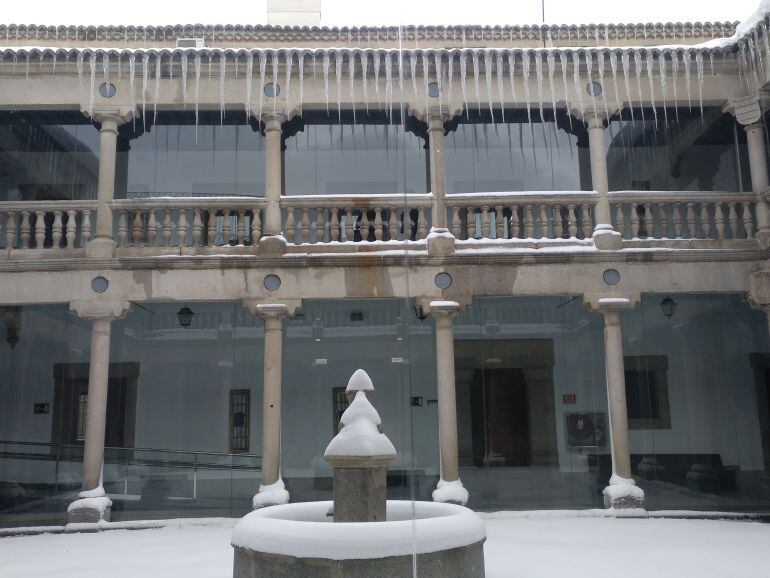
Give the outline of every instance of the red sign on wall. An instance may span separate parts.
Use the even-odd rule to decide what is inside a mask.
[[[572,393],[566,393],[562,395],[563,403],[564,404],[575,404],[576,402],[576,394]]]

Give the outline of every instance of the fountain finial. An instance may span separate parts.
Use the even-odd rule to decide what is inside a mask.
[[[345,392],[348,402],[351,404],[357,392],[362,391],[366,393],[367,398],[371,400],[372,395],[374,391],[374,387],[372,381],[367,372],[362,369],[357,369],[350,378]]]

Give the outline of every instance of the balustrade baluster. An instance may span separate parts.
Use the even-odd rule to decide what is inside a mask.
[[[521,233],[521,225],[519,217],[518,209],[519,209],[518,205],[513,205],[511,208],[511,215],[509,223],[510,235],[512,239],[519,238]]]
[[[147,236],[147,240],[148,246],[157,247],[159,242],[160,237],[160,233],[156,216],[156,209],[152,208],[149,212],[148,222],[147,229],[148,229]]]
[[[259,242],[262,235],[262,231],[260,209],[255,207],[252,211],[251,228],[251,242],[252,246],[256,246]]]
[[[201,213],[201,209],[195,208],[193,211],[192,240],[194,247],[200,247],[202,239],[203,233],[203,223]]]
[[[538,218],[537,222],[538,226],[539,234],[541,238],[548,238],[549,234],[548,218],[547,213],[547,207],[544,203],[540,203],[539,207]]]
[[[534,234],[534,224],[533,209],[532,205],[527,204],[524,208],[524,237],[529,239],[533,238]]]
[[[364,208],[360,212],[361,217],[359,223],[359,230],[360,240],[364,242],[368,241],[370,229],[370,226],[368,214],[368,210]]]
[[[77,231],[77,210],[70,210],[66,212],[68,217],[67,219],[66,230],[65,236],[66,248],[71,249],[75,247],[75,243]]]
[[[119,247],[123,247],[127,246],[127,231],[128,227],[127,222],[127,212],[124,208],[119,210],[118,229],[118,240],[117,242]]]
[[[383,224],[381,211],[382,211],[381,207],[375,207],[374,232],[374,237],[376,241],[381,241],[383,237]]]
[[[295,209],[290,206],[287,210],[287,214],[286,223],[285,227],[287,235],[287,242],[296,244],[296,236],[295,213]]]
[[[208,246],[212,247],[216,246],[217,230],[217,210],[212,208],[208,209],[207,234],[207,239],[206,239]]]
[[[20,238],[21,242],[20,247],[24,249],[30,248],[31,232],[30,215],[30,211],[22,211],[22,218],[20,228]]]
[[[45,238],[45,219],[46,211],[35,211],[36,218],[35,227],[35,247],[41,250],[44,246]]]
[[[715,204],[715,225],[717,233],[717,239],[721,240],[725,238],[725,221],[723,209],[723,205],[720,201]]]
[[[232,214],[232,210],[228,208],[223,211],[223,243],[225,246],[230,245],[233,239]],[[236,225],[236,234],[237,232],[237,223]]]
[[[61,243],[63,231],[62,210],[54,210],[54,220],[52,226],[52,248],[56,249],[61,247]]]
[[[134,217],[132,223],[132,246],[138,247],[141,245],[143,229],[142,222],[142,209],[136,209],[133,211]]]
[[[708,208],[710,206],[705,202],[701,202],[700,207],[700,219],[702,234],[702,238],[707,239],[712,238],[714,229],[712,225]]]
[[[553,218],[554,234],[555,238],[559,239],[563,238],[564,234],[564,224],[561,205],[555,205],[553,211]]]
[[[481,236],[486,239],[490,237],[490,223],[489,206],[483,204],[481,214]]]
[[[502,205],[496,205],[494,209],[495,227],[495,236],[497,239],[501,239],[505,238],[504,221],[503,209]]]
[[[81,225],[81,245],[84,246],[87,244],[90,239],[91,231],[91,209],[84,209],[83,211]]]
[[[681,204],[680,202],[674,202],[673,207],[672,214],[673,218],[674,238],[678,239],[682,238],[682,225],[683,227]]]
[[[354,222],[353,211],[352,207],[348,207],[344,210],[346,211],[345,218],[345,230],[344,228],[345,236],[345,241],[354,241]]]
[[[731,236],[732,239],[736,239],[739,238],[738,233],[738,217],[736,209],[736,202],[730,202],[728,206],[729,206],[729,212],[728,212],[730,228]]]
[[[177,246],[182,247],[187,245],[187,232],[188,228],[187,213],[187,209],[181,208],[178,211],[177,234]]]
[[[237,220],[237,228],[236,232],[237,238],[237,244],[242,247],[245,243],[246,235],[246,221],[245,219],[246,209],[241,208],[236,210]]]
[[[462,230],[461,221],[459,213],[460,207],[456,206],[452,206],[451,209],[452,213],[452,217],[451,221],[452,225],[452,233],[456,239],[460,239]]]
[[[338,242],[340,239],[339,209],[335,208],[331,208],[331,223],[330,227],[331,239],[332,242]]]
[[[326,235],[326,222],[325,209],[320,207],[316,209],[315,234],[315,243],[322,243],[327,242]]]
[[[743,202],[741,205],[741,219],[744,232],[744,238],[748,239],[753,238],[754,235],[752,218],[749,203]]]
[[[657,204],[658,222],[658,238],[664,239],[669,237],[668,226],[668,221],[666,211],[666,203],[662,202]],[[677,213],[678,205],[674,203],[673,213],[672,214],[676,239],[680,236],[676,233]],[[679,227],[681,231],[681,218],[679,221]]]
[[[645,237],[650,238],[654,238],[654,217],[652,211],[652,203],[648,202],[643,204],[643,213],[641,219],[641,228],[643,229]]]
[[[694,202],[688,202],[686,210],[686,218],[688,233],[688,237],[691,239],[697,238],[697,230],[696,215],[694,206]]]
[[[584,239],[587,239],[591,237],[593,228],[592,226],[590,214],[590,206],[587,204],[581,204],[581,213],[580,217],[582,229],[582,234]]]
[[[17,230],[16,223],[16,215],[14,211],[9,211],[6,215],[6,228],[5,232],[6,242],[6,249],[11,249],[15,247],[16,241],[16,234]]]
[[[631,217],[631,231],[633,239],[639,238],[640,230],[640,223],[638,209],[639,205],[636,203],[631,203],[630,207],[631,207],[630,213]]]
[[[419,239],[425,239],[427,235],[427,221],[425,215],[425,210],[422,206],[418,210],[418,216],[417,223]]]
[[[394,240],[398,240],[398,216],[396,207],[389,207],[388,210],[389,215],[388,228],[388,240],[392,241]]]
[[[569,204],[568,207],[567,219],[569,238],[577,238],[577,223],[576,204]]]
[[[302,243],[309,243],[310,227],[309,214],[308,209],[304,208],[301,210],[300,227],[300,232]]]
[[[165,209],[164,212],[165,213],[163,221],[162,227],[163,247],[170,247],[171,245],[172,230],[171,211],[170,209]]]
[[[625,230],[625,220],[622,203],[617,203],[615,206],[615,229],[620,233],[622,238],[625,238],[626,233]]]
[[[466,239],[473,239],[476,235],[476,212],[475,207],[467,207],[466,212]]]

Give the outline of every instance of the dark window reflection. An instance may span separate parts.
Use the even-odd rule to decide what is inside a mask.
[[[488,112],[471,111],[457,118],[455,123],[447,123],[447,135],[445,141],[446,189],[448,193],[567,190],[592,190],[586,128],[582,122],[557,114],[556,120],[549,120],[550,112],[546,113],[544,123],[533,115],[530,123],[526,111],[510,110],[505,112],[505,123],[501,122],[498,114],[494,124]]]
[[[309,194],[387,194],[426,193],[428,176],[425,128],[410,117],[403,127],[399,113],[393,114],[390,120],[384,113],[357,111],[354,122],[352,111],[346,111],[339,117],[336,112],[331,114],[312,112],[304,112],[301,124],[295,128],[296,134],[285,140],[285,160],[284,189],[286,194],[296,195]]]
[[[116,198],[132,198],[153,196],[225,196],[229,195],[264,196],[264,140],[255,121],[246,122],[245,112],[229,111],[222,120],[219,111],[200,111],[197,127],[194,112],[159,112],[154,122],[149,118],[143,123],[141,119],[121,127],[118,143],[118,157],[116,169]]]
[[[25,200],[79,200],[96,198],[99,157],[99,132],[80,111],[0,111],[0,200],[6,201]]]
[[[721,108],[705,108],[703,118],[697,109],[635,110],[633,121],[627,108],[620,117],[611,121],[607,157],[609,184],[611,190],[708,191],[742,191],[751,189],[745,133],[735,122],[731,115],[723,114]]]

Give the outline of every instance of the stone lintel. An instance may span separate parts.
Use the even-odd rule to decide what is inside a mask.
[[[133,308],[133,304],[128,301],[113,301],[91,300],[70,301],[70,309],[76,313],[79,317],[86,319],[99,319],[114,320],[121,319]]]

